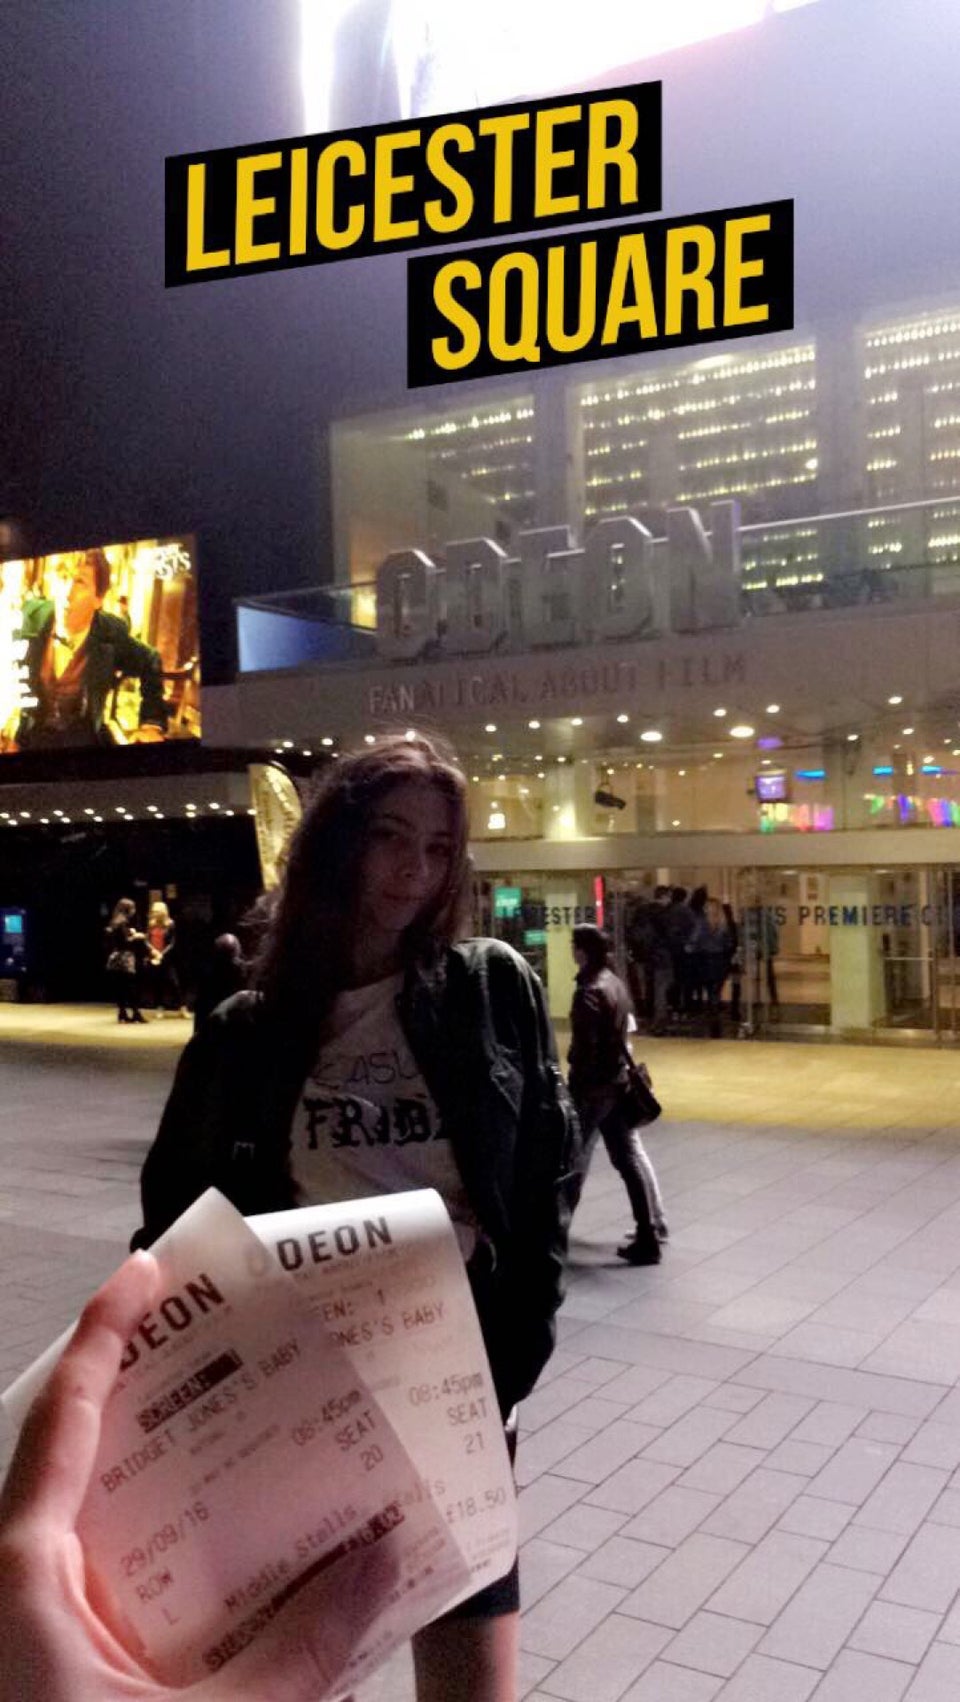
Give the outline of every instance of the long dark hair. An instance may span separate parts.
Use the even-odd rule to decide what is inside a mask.
[[[136,906],[135,901],[129,898],[121,898],[117,902],[108,926],[114,928],[122,925],[127,926],[132,926],[136,916]]]
[[[364,851],[373,813],[387,792],[407,781],[431,784],[451,804],[453,843],[446,881],[433,903],[406,931],[401,946],[405,965],[435,953],[456,939],[461,929],[468,872],[468,819],[466,781],[451,751],[423,735],[390,734],[379,737],[375,745],[332,760],[290,842],[281,885],[260,912],[265,914],[260,944],[253,961],[252,982],[275,1012],[290,1016],[298,1027],[318,1025],[326,1015],[334,997],[347,983]]]

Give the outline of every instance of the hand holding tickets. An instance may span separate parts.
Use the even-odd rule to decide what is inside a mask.
[[[286,1213],[247,1224],[212,1190],[180,1219],[155,1246],[156,1262],[131,1260],[92,1303],[27,1427],[8,1495],[20,1501],[33,1478],[57,1482],[79,1451],[68,1425],[60,1430],[52,1466],[37,1452],[36,1426],[77,1382],[68,1369],[93,1329],[105,1361],[96,1396],[73,1405],[97,1417],[87,1448],[83,1483],[72,1487],[72,1606],[94,1648],[109,1648],[119,1671],[142,1673],[214,1698],[221,1668],[234,1696],[244,1693],[252,1662],[273,1675],[250,1690],[258,1699],[330,1696],[357,1683],[414,1630],[510,1567],[516,1544],[513,1490],[492,1382],[455,1237],[439,1197],[429,1191]],[[50,1354],[3,1397],[14,1419],[50,1366]],[[325,1637],[325,1606],[335,1596],[340,1609],[358,1583],[369,1612],[338,1614],[337,1637]],[[81,1545],[104,1625],[83,1600]],[[106,1357],[97,1307],[110,1306]],[[59,1701],[45,1680],[44,1702]]]
[[[102,1412],[111,1393],[124,1344],[159,1293],[159,1270],[151,1255],[137,1254],[123,1265],[87,1306],[70,1344],[26,1420],[0,1503],[0,1702],[174,1702],[234,1702],[245,1693],[264,1702],[311,1702],[329,1691],[332,1675],[342,1672],[373,1619],[376,1601],[393,1585],[391,1557],[379,1546],[358,1549],[347,1564],[276,1623],[279,1630],[244,1652],[224,1673],[175,1691],[151,1678],[113,1637],[88,1602],[77,1520],[97,1459]]]

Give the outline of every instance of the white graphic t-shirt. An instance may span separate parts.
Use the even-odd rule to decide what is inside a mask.
[[[303,1205],[427,1187],[437,1188],[456,1227],[462,1255],[468,1259],[476,1242],[477,1220],[471,1211],[447,1133],[441,1128],[439,1115],[411,1052],[395,1009],[404,976],[400,974],[341,994],[336,999],[316,1063],[299,1096],[292,1128],[292,1173]]]

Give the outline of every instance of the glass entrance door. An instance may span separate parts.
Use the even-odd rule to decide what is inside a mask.
[[[960,1039],[960,869],[945,868],[935,871],[933,896],[935,903],[934,941],[935,959],[936,1025],[939,1039],[955,1043]]]
[[[879,1025],[895,1031],[920,1031],[936,1038],[940,1033],[941,1006],[938,994],[942,941],[938,924],[943,881],[941,870],[903,868],[877,871],[874,877],[882,905],[883,922],[881,940],[884,993],[884,1015]]]
[[[788,1029],[816,1029],[828,1026],[831,1019],[831,966],[829,929],[820,917],[826,914],[826,875],[795,869],[743,869],[737,874],[735,908],[738,923],[743,1033],[773,1034]]]

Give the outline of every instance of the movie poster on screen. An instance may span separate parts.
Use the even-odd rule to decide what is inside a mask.
[[[194,540],[187,536],[105,545],[0,562],[0,754],[197,740],[201,731],[199,644]]]

